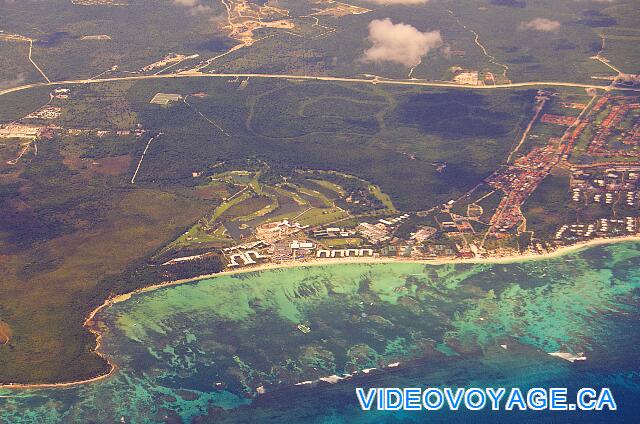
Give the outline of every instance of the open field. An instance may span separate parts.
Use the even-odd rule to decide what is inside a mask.
[[[7,123],[20,118],[38,109],[49,101],[49,93],[51,90],[47,87],[41,87],[21,93],[11,93],[6,95],[0,96],[0,124]]]
[[[525,206],[523,211],[527,220],[527,230],[535,232],[538,237],[545,238],[550,238],[556,230],[566,219],[568,213],[572,213],[566,207],[566,203],[569,197],[569,177],[566,172],[560,172],[556,175],[550,175],[543,181],[538,189],[524,206]]]

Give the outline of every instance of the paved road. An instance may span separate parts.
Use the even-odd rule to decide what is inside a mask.
[[[613,89],[625,91],[636,91],[640,92],[640,88],[614,88],[607,86],[566,82],[548,81],[522,82],[505,84],[478,86],[441,82],[430,82],[422,80],[401,80],[377,78],[361,78],[293,75],[267,74],[235,73],[211,73],[186,72],[182,73],[151,75],[141,75],[91,79],[66,80],[28,84],[0,91],[0,96],[33,88],[47,86],[60,86],[82,84],[93,84],[109,82],[145,80],[152,79],[195,78],[252,78],[275,79],[320,81],[325,81],[349,83],[358,83],[405,86],[416,86],[484,90],[535,87],[555,87],[588,88],[609,91]]]

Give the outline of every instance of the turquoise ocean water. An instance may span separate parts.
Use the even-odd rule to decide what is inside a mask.
[[[224,276],[142,294],[100,312],[98,318],[107,327],[102,350],[119,366],[117,374],[106,380],[69,388],[33,390],[0,390],[0,423],[158,423],[257,422],[290,423],[465,422],[640,422],[640,244],[622,243],[591,248],[556,258],[507,264],[455,265],[387,264],[359,264],[283,269]],[[570,396],[580,387],[611,387],[618,404],[617,412],[427,412],[361,412],[354,393],[355,387],[568,387]],[[585,355],[587,360],[571,362],[549,355],[552,351]],[[335,384],[318,379],[328,376],[348,377]]]

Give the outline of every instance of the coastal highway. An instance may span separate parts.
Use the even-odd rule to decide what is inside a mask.
[[[139,75],[103,78],[53,81],[28,84],[7,89],[0,91],[0,96],[33,88],[48,86],[60,86],[82,84],[94,84],[110,82],[161,79],[184,78],[253,78],[274,79],[320,81],[390,85],[405,86],[416,86],[480,90],[503,89],[531,87],[563,87],[593,89],[609,91],[614,90],[640,92],[640,88],[620,88],[608,86],[567,82],[547,81],[523,82],[504,84],[478,86],[443,82],[432,82],[415,79],[403,80],[378,78],[369,78],[295,75],[239,73],[207,73],[188,71],[179,73],[151,75]]]

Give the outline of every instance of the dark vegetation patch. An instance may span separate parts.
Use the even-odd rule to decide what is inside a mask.
[[[503,46],[498,48],[506,53],[515,53],[519,51],[520,51],[521,48],[518,46]]]
[[[252,110],[252,117],[247,122],[249,129],[259,135],[272,138],[294,138],[316,133],[349,133],[374,135],[379,129],[379,124],[372,115],[383,107],[385,103],[376,98],[347,88],[339,89],[335,86],[324,88],[308,84],[302,87],[289,86],[258,96],[255,105]],[[311,108],[307,115],[307,107]],[[319,96],[315,100],[312,96]]]
[[[337,192],[326,187],[325,187],[318,183],[309,179],[304,179],[302,183],[305,187],[314,190],[320,193],[326,197],[330,200],[335,200],[340,198]]]
[[[7,94],[0,96],[0,124],[6,123],[20,118],[40,108],[49,101],[49,97],[50,87],[38,87],[40,88],[31,89]]]
[[[601,49],[602,45],[601,42],[597,41],[592,41],[594,42],[589,43],[587,52],[590,53],[598,53]]]
[[[398,116],[401,121],[410,124],[419,126],[424,132],[440,135],[449,138],[482,137],[489,137],[502,136],[512,130],[501,123],[513,117],[504,111],[495,111],[488,108],[484,96],[467,92],[448,92],[450,93],[424,94],[411,95],[405,98],[398,108]]]
[[[576,48],[579,46],[574,43],[573,43],[566,39],[561,39],[563,40],[558,40],[553,43],[553,49],[557,51],[567,50],[571,50]]]
[[[16,275],[19,279],[28,283],[29,280],[40,274],[52,271],[58,268],[63,263],[63,259],[59,257],[55,257],[49,254],[45,249],[36,247],[32,252],[29,252],[28,261],[18,268]]]
[[[3,213],[0,219],[0,231],[6,234],[4,241],[0,247],[2,253],[17,253],[32,246],[36,243],[58,237],[69,232],[69,229],[62,218],[57,216],[46,216],[47,209],[33,210],[22,212],[17,212],[8,207],[5,202],[1,202]]]
[[[85,158],[97,159],[110,157],[126,155],[130,153],[136,141],[133,137],[127,138],[123,137],[119,137],[111,139],[107,138],[102,138],[94,136],[89,136],[87,137],[83,137],[82,142],[84,150],[80,157]]]
[[[526,55],[522,55],[511,58],[510,62],[516,64],[524,64],[533,63],[537,61],[537,60],[534,55],[527,54]]]
[[[47,48],[50,47],[54,47],[58,46],[64,42],[70,40],[76,39],[80,37],[71,35],[69,32],[59,31],[47,35],[41,38],[34,42],[34,46]]]
[[[72,231],[73,225],[69,221],[74,217],[72,212],[75,201],[68,197],[70,193],[66,190],[61,190],[62,182],[68,180],[73,174],[61,163],[61,159],[53,141],[43,145],[39,150],[39,154],[32,162],[30,167],[21,174],[23,182],[0,185],[0,208],[3,212],[0,216],[0,232],[4,233],[6,243],[0,244],[0,252],[11,253],[30,248],[34,244],[55,238]],[[52,190],[57,190],[56,202],[48,202],[44,200],[51,195]]]
[[[611,16],[595,10],[587,10],[582,13],[583,17],[578,21],[581,24],[596,28],[603,27],[610,27],[614,26],[618,23],[617,19]]]
[[[238,44],[233,40],[226,37],[214,37],[197,44],[197,49],[212,52],[223,52],[228,50],[236,44]]]
[[[370,123],[373,115],[377,114],[387,104],[380,102],[354,102],[354,100],[337,97],[324,97],[307,103],[302,106],[300,110],[300,114],[305,117],[328,117],[330,116],[340,118],[345,117],[355,124],[360,120],[367,119]]]
[[[258,211],[271,204],[270,198],[266,196],[254,196],[232,206],[226,210],[222,215],[226,218],[232,218],[249,215],[254,212]]]
[[[565,171],[556,175],[552,174],[545,178],[537,189],[525,203],[523,207],[523,212],[527,220],[527,228],[535,233],[537,238],[542,239],[547,239],[552,238],[553,234],[562,223],[566,221],[566,217],[568,212],[566,205],[569,187],[569,176]]]
[[[526,2],[522,0],[491,0],[491,4],[499,6],[503,6],[517,8],[525,8],[526,6]]]
[[[283,195],[274,190],[270,188],[266,188],[265,192],[272,196],[277,197],[278,203],[278,207],[272,211],[260,217],[247,222],[247,224],[252,225],[257,225],[265,220],[269,220],[273,218],[277,217],[281,215],[290,214],[296,212],[300,210],[300,205],[294,201],[292,197]]]

